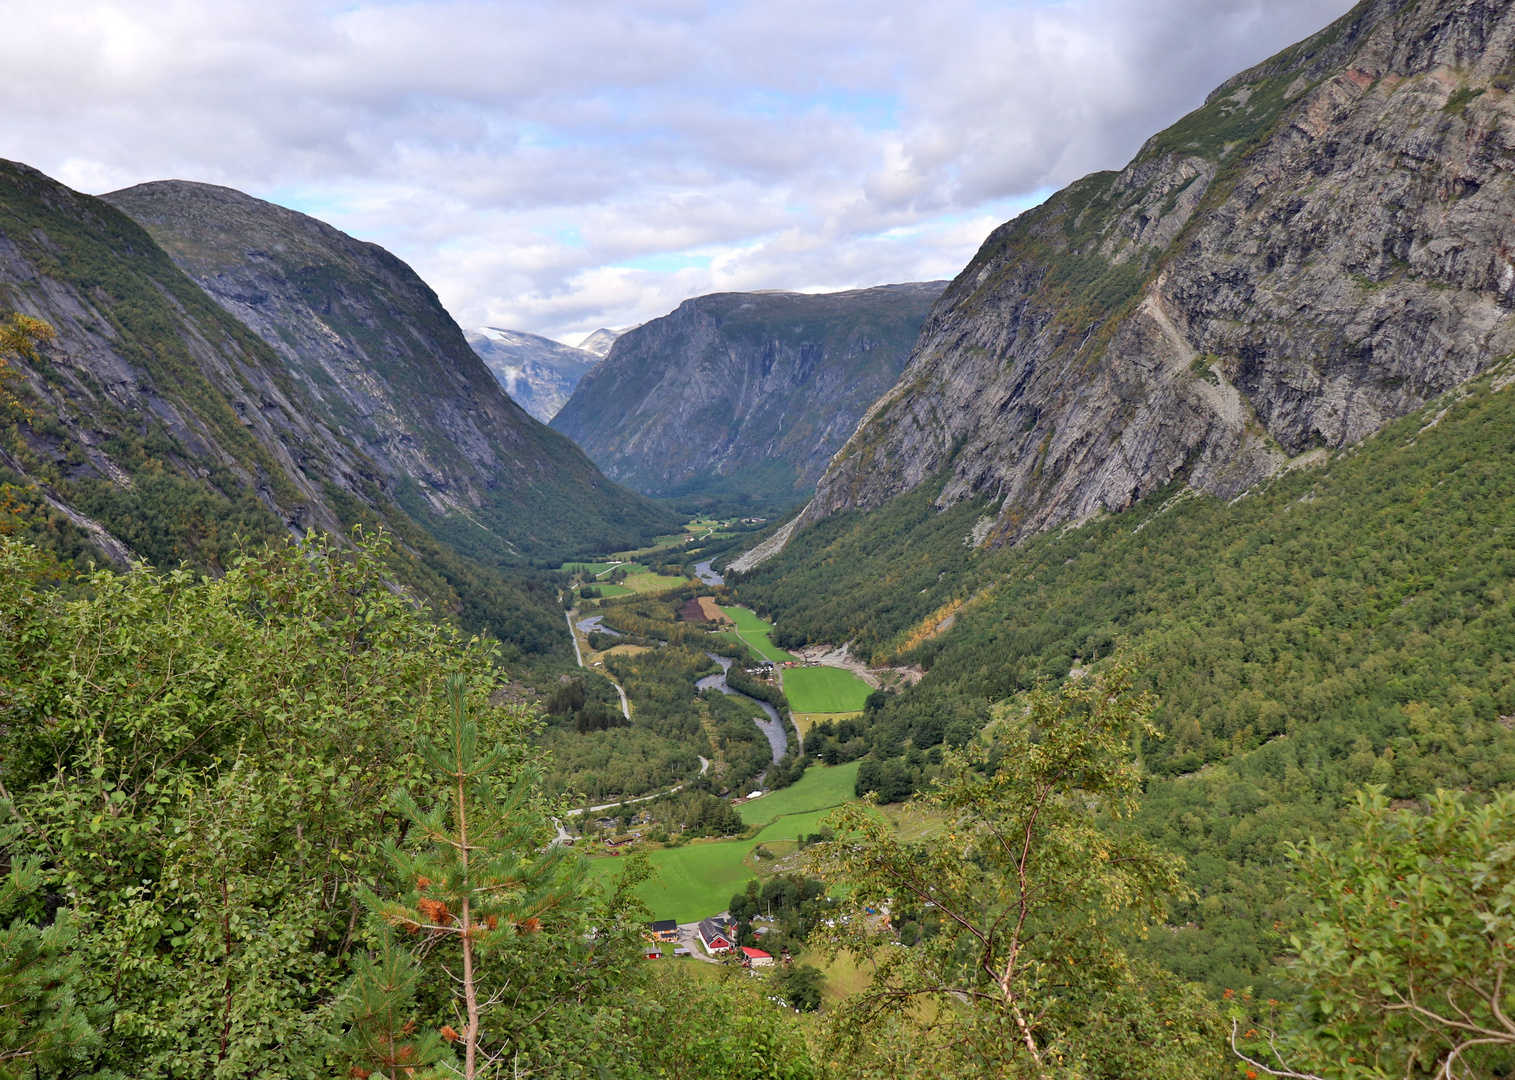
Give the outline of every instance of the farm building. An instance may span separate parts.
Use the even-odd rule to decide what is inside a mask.
[[[655,942],[674,943],[678,941],[678,925],[676,920],[657,920],[648,925],[651,939]]]
[[[698,934],[707,952],[712,954],[729,952],[733,948],[732,931],[728,925],[713,918],[706,918],[699,923]]]
[[[768,967],[773,966],[774,960],[771,954],[759,949],[743,946],[741,950],[743,967]]]

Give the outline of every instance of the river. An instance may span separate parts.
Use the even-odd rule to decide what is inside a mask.
[[[724,584],[724,576],[712,570],[712,559],[695,564],[695,574],[698,579],[705,584],[714,586]]]
[[[722,666],[721,673],[707,676],[699,680],[696,685],[698,690],[718,689],[724,694],[746,697],[759,705],[768,717],[766,721],[754,717],[753,721],[765,735],[770,743],[773,763],[777,763],[788,750],[787,732],[776,708],[768,703],[742,694],[727,684],[726,675],[733,661],[728,658],[707,653],[711,658]]]

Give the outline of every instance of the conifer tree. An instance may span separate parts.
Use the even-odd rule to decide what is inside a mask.
[[[32,1077],[61,1064],[93,1042],[96,1036],[74,998],[79,965],[67,952],[76,932],[67,910],[60,910],[43,926],[34,908],[41,880],[40,859],[32,856],[12,859],[9,872],[0,881],[0,918],[11,920],[0,932],[0,1077]],[[13,851],[22,831],[19,823],[0,824],[0,850]],[[8,804],[3,809],[7,817],[11,811]]]
[[[407,791],[396,792],[393,806],[409,823],[410,850],[391,843],[385,854],[398,879],[410,886],[407,894],[388,902],[370,894],[366,902],[383,921],[421,939],[429,962],[443,965],[462,1011],[462,1032],[447,1024],[439,1034],[449,1042],[461,1044],[465,1080],[490,1075],[496,1062],[483,1046],[482,1025],[492,1001],[482,996],[482,965],[522,936],[543,933],[550,918],[571,914],[580,902],[582,869],[560,846],[538,851],[548,833],[533,803],[539,777],[528,767],[512,768],[515,756],[509,747],[480,750],[478,725],[468,715],[465,678],[455,674],[445,683],[453,720],[446,741],[440,745],[422,739],[417,750],[440,782],[432,807],[424,810]],[[399,961],[387,957],[370,965],[367,978],[355,979],[354,993],[370,995],[365,1021],[377,1046],[407,1046],[421,1066],[437,1049],[429,1040],[404,1041],[410,1033],[393,1027],[414,989],[411,975],[401,970]]]

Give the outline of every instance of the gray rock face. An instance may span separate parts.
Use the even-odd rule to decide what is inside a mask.
[[[932,310],[899,383],[874,405],[820,482],[805,522],[845,508],[872,508],[925,481],[940,482],[939,506],[989,492],[1004,499],[986,542],[1016,541],[1039,530],[1121,508],[1176,479],[1225,498],[1232,496],[1308,450],[1347,446],[1515,351],[1515,187],[1515,5],[1489,0],[1367,0],[1325,31],[1225,83],[1194,113],[1152,139],[1122,172],[1090,175],[994,232]]]
[[[922,321],[944,282],[893,285],[829,294],[723,293],[688,300],[670,315],[646,323],[618,337],[605,360],[586,376],[551,426],[575,439],[609,476],[649,494],[670,494],[699,485],[729,485],[774,496],[810,487],[852,431],[866,407],[896,380]]]
[[[119,563],[146,556],[166,566],[197,555],[199,545],[224,525],[213,521],[195,523],[196,536],[165,537],[161,522],[143,522],[132,500],[145,474],[154,484],[180,484],[183,503],[205,490],[234,498],[244,491],[296,535],[312,528],[343,532],[327,491],[359,492],[375,475],[374,465],[305,409],[303,396],[270,349],[206,298],[134,222],[100,200],[74,192],[22,163],[0,161],[0,305],[42,319],[57,331],[35,360],[15,358],[36,405],[0,442],[0,464],[42,492],[48,503],[86,532],[102,552]]]
[[[608,482],[573,444],[532,418],[505,394],[433,293],[408,266],[378,246],[356,240],[312,218],[223,187],[177,181],[142,184],[103,197],[135,220],[211,298],[278,352],[319,420],[378,468],[387,491],[426,527],[490,561],[503,563],[568,550],[611,549],[668,527],[672,516]]]
[[[539,421],[547,423],[566,403],[583,375],[601,360],[601,355],[529,333],[493,327],[482,327],[466,331],[465,338],[512,399]]]

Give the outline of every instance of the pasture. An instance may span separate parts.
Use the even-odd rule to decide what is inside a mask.
[[[797,660],[795,656],[773,645],[768,635],[773,625],[746,608],[722,606],[721,610],[732,620],[736,628],[735,632],[722,632],[722,636],[732,637],[744,644],[765,659],[777,664]]]
[[[848,764],[829,768],[817,765],[807,769],[801,780],[787,788],[772,792],[759,799],[744,804],[738,808],[743,821],[749,824],[768,823],[782,816],[806,813],[829,809],[855,799],[854,788],[860,762],[853,762]]]
[[[686,582],[684,578],[664,575],[648,572],[634,573],[627,577],[623,584],[629,591],[639,593],[651,593],[665,591],[683,586]]]
[[[838,713],[801,712],[793,711],[793,720],[802,737],[807,736],[811,728],[817,724],[827,721],[837,721],[854,717],[861,715],[861,712],[853,711]]]
[[[743,890],[748,879],[757,876],[762,864],[750,854],[760,844],[786,844],[819,830],[820,824],[837,805],[852,800],[858,762],[832,768],[812,767],[798,783],[738,808],[745,822],[764,826],[755,837],[716,841],[697,841],[687,846],[649,852],[648,858],[657,874],[636,891],[658,919],[671,918],[687,923],[724,911],[732,895]],[[591,860],[590,875],[595,880],[617,873],[623,860],[603,857]]]
[[[793,710],[798,713],[842,713],[861,711],[873,688],[857,676],[845,669],[823,666],[786,669],[782,672],[783,690]]]

